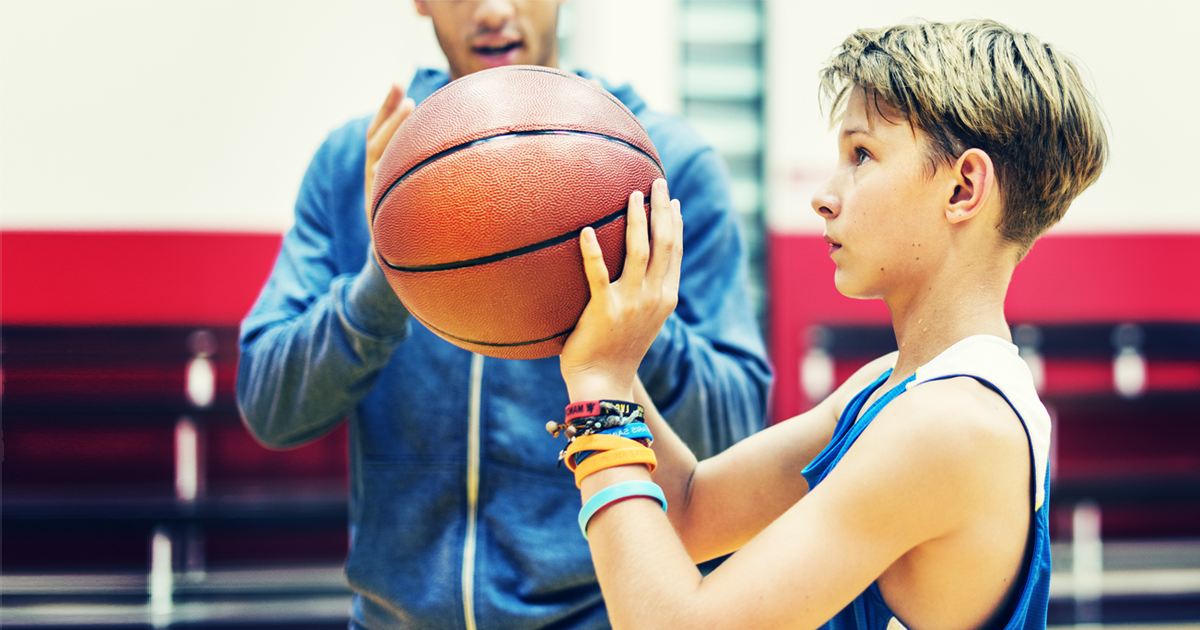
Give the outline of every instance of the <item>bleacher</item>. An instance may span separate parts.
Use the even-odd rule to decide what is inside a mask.
[[[275,235],[4,233],[3,419],[4,437],[1,619],[5,627],[346,628],[350,593],[341,569],[347,547],[348,452],[345,426],[302,448],[275,452],[258,445],[244,427],[236,409],[237,323],[255,296],[279,244]],[[101,271],[78,285],[54,252],[65,247],[94,262]]]

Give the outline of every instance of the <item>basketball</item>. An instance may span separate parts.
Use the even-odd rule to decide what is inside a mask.
[[[440,337],[467,350],[498,358],[533,359],[558,355],[590,297],[578,241],[583,227],[594,227],[612,281],[620,275],[625,256],[626,216],[629,194],[638,189],[648,197],[653,180],[665,176],[659,157],[642,125],[617,98],[579,76],[540,66],[509,66],[480,71],[447,84],[424,100],[395,132],[379,163],[372,192],[371,229],[379,262],[390,284],[411,315]]]

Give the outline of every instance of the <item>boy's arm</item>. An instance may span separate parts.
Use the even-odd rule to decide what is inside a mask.
[[[1012,441],[998,448],[995,436],[978,427],[987,423],[963,422],[964,408],[949,383],[932,383],[901,395],[884,409],[820,486],[779,516],[708,576],[702,577],[656,501],[636,498],[609,505],[593,517],[587,530],[594,560],[614,628],[728,627],[733,628],[815,627],[834,616],[900,558],[924,542],[953,535],[978,515],[978,502],[1012,479]],[[583,480],[584,501],[598,490],[621,481],[651,478],[643,466],[624,466],[600,471]],[[772,487],[743,489],[758,498],[777,492],[794,496],[799,492],[783,483]],[[760,442],[759,449],[746,458],[776,456]],[[804,488],[803,478],[791,482]]]
[[[693,561],[700,562],[737,550],[808,493],[808,486],[801,472],[829,442],[840,414],[854,394],[872,382],[894,363],[894,353],[871,362],[859,370],[832,394],[814,408],[798,416],[773,426],[740,442],[721,454],[699,462],[663,420],[639,382],[635,384],[635,401],[645,406],[648,426],[655,437],[653,446],[659,464],[651,478],[662,487],[670,507],[668,518]]]

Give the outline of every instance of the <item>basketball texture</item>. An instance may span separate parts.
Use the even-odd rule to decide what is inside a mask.
[[[660,159],[642,125],[619,100],[585,79],[553,69],[535,66],[508,66],[474,73],[442,87],[417,107],[395,133],[378,165],[373,190],[371,228],[379,261],[394,291],[412,315],[437,335],[462,348],[498,358],[533,359],[558,355],[590,297],[578,241],[582,228],[594,227],[612,280],[619,276],[625,257],[626,208],[631,191],[642,190],[648,200],[651,183],[664,174]]]

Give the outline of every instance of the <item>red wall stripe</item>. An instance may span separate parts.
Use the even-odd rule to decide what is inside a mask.
[[[1014,273],[1006,305],[1006,313],[1011,324],[1028,323],[1200,321],[1200,234],[1123,234],[1115,235],[1051,235],[1039,241]],[[768,309],[770,349],[776,370],[773,421],[788,418],[808,408],[799,388],[799,362],[806,344],[805,333],[813,324],[889,324],[889,314],[880,300],[859,301],[843,297],[836,290],[833,283],[834,264],[828,257],[828,248],[820,235],[770,235],[768,242],[769,305]]]
[[[176,232],[110,232],[0,231],[0,311],[4,325],[237,325],[253,303],[278,254],[281,236],[272,234]]]

